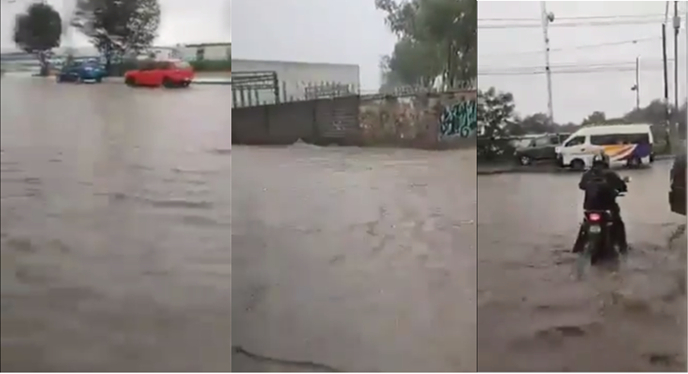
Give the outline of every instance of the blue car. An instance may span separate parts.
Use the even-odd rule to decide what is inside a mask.
[[[105,71],[99,64],[91,62],[75,62],[63,67],[57,76],[57,82],[93,82],[100,83],[105,75]]]

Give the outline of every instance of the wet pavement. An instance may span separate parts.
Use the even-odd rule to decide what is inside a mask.
[[[582,193],[576,188],[580,175],[575,173],[545,174],[507,174],[478,177],[478,370],[483,371],[686,371],[686,254],[685,217],[670,213],[667,199],[670,161],[657,162],[652,169],[619,172],[631,177],[630,192],[619,200],[632,251],[615,269],[608,267],[588,269],[581,282],[574,279],[575,258],[570,252],[582,214]]]
[[[307,371],[330,370],[364,371],[474,371],[476,366],[475,301],[476,279],[475,254],[476,176],[474,151],[429,152],[409,150],[320,147],[298,144],[290,147],[237,147],[233,149],[233,217],[232,228],[233,272],[232,339],[235,346],[234,367],[235,371]]]
[[[122,85],[57,85],[53,80],[6,77],[1,80],[1,262],[2,299],[1,365],[3,371],[177,371],[230,370],[230,290],[230,160],[227,150],[230,146],[231,100],[226,86],[193,87],[187,90],[131,89]]]

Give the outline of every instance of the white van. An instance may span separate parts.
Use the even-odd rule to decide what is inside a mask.
[[[592,159],[594,155],[602,150],[609,156],[611,166],[638,166],[642,164],[649,164],[654,161],[653,144],[653,137],[650,124],[622,124],[618,125],[603,125],[583,127],[569,136],[555,151],[560,166],[582,170],[591,167]]]

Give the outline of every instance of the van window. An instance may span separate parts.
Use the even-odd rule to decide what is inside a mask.
[[[625,134],[625,138],[628,142],[630,144],[649,144],[649,134],[647,133],[640,133],[636,134]]]
[[[623,140],[620,135],[614,134],[606,134],[602,135],[590,135],[590,143],[594,145],[608,145],[623,144]]]
[[[649,144],[649,133],[636,133],[634,134],[615,134],[593,135],[589,138],[592,145],[610,145],[633,144]]]
[[[577,146],[578,145],[584,144],[585,140],[585,136],[578,136],[569,140],[564,146],[565,147]]]

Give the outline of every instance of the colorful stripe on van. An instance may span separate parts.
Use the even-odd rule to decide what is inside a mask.
[[[624,145],[607,145],[603,146],[604,152],[609,156],[611,161],[622,161],[634,158],[638,158],[641,159],[650,156],[652,151],[652,144],[626,144]]]

